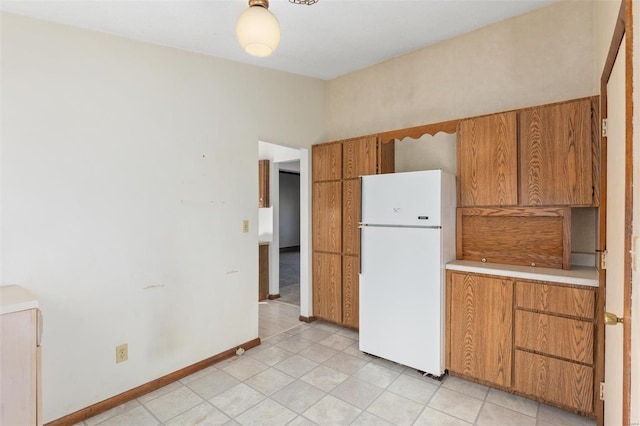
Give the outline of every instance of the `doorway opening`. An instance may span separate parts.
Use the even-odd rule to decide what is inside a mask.
[[[280,164],[279,179],[279,247],[280,253],[279,266],[280,270],[279,287],[280,301],[300,307],[300,180],[299,161]]]

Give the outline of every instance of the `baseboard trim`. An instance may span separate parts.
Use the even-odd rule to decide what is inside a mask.
[[[245,343],[198,362],[127,391],[60,418],[52,421],[45,424],[45,426],[59,426],[74,425],[117,406],[174,382],[225,359],[232,357],[238,348],[242,348],[246,350],[257,346],[261,344],[260,338],[256,338]]]
[[[317,318],[315,316],[307,317],[301,315],[300,317],[299,315],[299,321],[305,322],[306,323],[310,323],[316,321]]]
[[[281,297],[280,294],[270,294],[268,297],[269,300],[275,300],[280,298]]]

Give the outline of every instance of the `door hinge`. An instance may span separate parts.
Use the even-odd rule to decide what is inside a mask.
[[[599,399],[602,401],[606,400],[605,399],[605,383],[603,382],[601,382],[599,388]]]
[[[600,257],[600,269],[602,270],[606,270],[607,262],[607,250],[605,250],[601,252]]]
[[[602,120],[602,137],[607,137],[608,135],[608,120],[609,119],[605,118],[603,119]]]

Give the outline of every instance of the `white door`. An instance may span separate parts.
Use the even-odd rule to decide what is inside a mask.
[[[625,108],[625,39],[624,37],[607,86],[607,122],[608,126],[607,145],[607,156],[606,243],[607,257],[605,274],[606,280],[605,310],[620,317],[623,315],[624,299],[624,273],[625,191],[625,128],[626,121]],[[623,325],[605,326],[605,386],[604,425],[622,425],[623,383]]]

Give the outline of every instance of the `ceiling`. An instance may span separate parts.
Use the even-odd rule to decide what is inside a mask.
[[[254,58],[244,52],[235,38],[235,22],[248,4],[246,0],[42,0],[1,0],[1,10],[152,43],[326,80],[364,68],[386,60],[552,3],[558,0],[320,0],[313,6],[291,4],[288,0],[270,0],[270,9],[281,23],[281,42],[275,53],[268,58]]]

